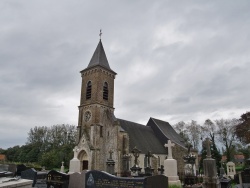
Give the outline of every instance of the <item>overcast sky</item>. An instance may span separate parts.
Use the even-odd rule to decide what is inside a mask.
[[[70,124],[77,125],[81,82],[81,76],[79,72],[87,66],[99,41],[99,29],[103,30],[102,41],[111,68],[118,74],[115,80],[115,95],[114,104],[116,117],[144,124],[152,117],[167,121],[172,125],[180,121],[188,121],[195,120],[202,123],[206,119],[237,118],[250,109],[250,75],[250,0],[228,0],[214,1],[202,0],[198,1],[162,0],[155,1],[137,0],[118,1],[114,0],[87,1],[83,0],[0,0],[0,133],[0,148],[6,148],[25,144],[28,131],[35,126],[49,126],[57,124]]]

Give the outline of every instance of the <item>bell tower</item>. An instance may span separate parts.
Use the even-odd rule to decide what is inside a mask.
[[[105,170],[105,167],[103,161],[105,161],[107,155],[110,150],[116,150],[117,146],[117,142],[113,142],[117,136],[118,128],[116,119],[114,115],[114,81],[116,74],[110,67],[103,47],[101,38],[90,61],[87,67],[80,72],[82,77],[81,92],[79,110],[79,115],[77,131],[77,143],[79,148],[86,153],[85,158],[88,159],[88,163],[83,160],[81,164],[86,164],[80,170],[88,169]],[[80,153],[77,158],[80,158]]]
[[[83,128],[84,129],[88,130],[92,124],[97,124],[101,126],[104,126],[102,111],[109,111],[110,115],[112,115],[114,111],[113,102],[114,104],[114,81],[116,73],[110,68],[104,49],[102,43],[101,38],[96,49],[88,65],[85,69],[80,72],[82,77],[81,93],[79,111],[78,127],[82,130],[79,133],[79,139],[81,136]]]

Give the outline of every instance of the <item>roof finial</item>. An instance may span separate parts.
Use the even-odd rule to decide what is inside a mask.
[[[100,39],[101,41],[102,30],[100,28],[100,35],[99,33]]]

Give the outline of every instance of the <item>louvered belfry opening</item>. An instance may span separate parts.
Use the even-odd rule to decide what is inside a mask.
[[[108,86],[107,82],[104,82],[103,89],[103,98],[104,100],[108,100]]]
[[[87,85],[86,94],[86,99],[90,99],[91,98],[91,94],[92,86],[91,81],[88,81]]]

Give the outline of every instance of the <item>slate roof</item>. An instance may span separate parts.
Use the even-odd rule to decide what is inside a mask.
[[[135,146],[142,151],[140,152],[145,154],[149,151],[156,154],[167,154],[167,151],[157,137],[151,127],[136,123],[120,119],[117,120],[121,123],[120,124],[121,128],[127,132],[129,136],[129,151],[130,153]]]
[[[102,41],[100,40],[92,57],[86,69],[82,70],[81,72],[88,69],[92,68],[96,66],[101,66],[101,67],[106,69],[107,70],[111,71],[112,73],[117,74],[110,68],[104,49],[102,43]]]
[[[147,124],[147,126],[151,127],[160,140],[162,144],[166,144],[169,139],[180,146],[184,148],[186,148],[184,141],[168,122],[167,122],[153,118],[150,118],[150,119]]]

